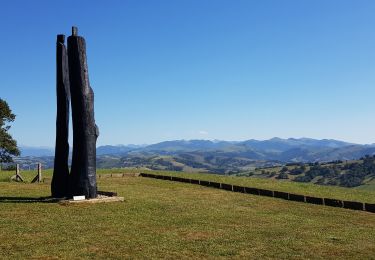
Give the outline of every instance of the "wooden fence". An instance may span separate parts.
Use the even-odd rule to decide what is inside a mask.
[[[42,173],[42,165],[41,163],[37,163],[37,175],[32,179],[31,183],[32,183],[39,182],[37,183],[43,182]],[[24,182],[26,182],[20,173],[20,169],[19,164],[16,164],[15,175],[11,176],[10,179],[11,181]]]
[[[140,173],[139,176],[164,180],[174,181],[193,184],[199,185],[231,191],[262,196],[272,197],[291,201],[307,203],[319,205],[323,205],[333,207],[337,207],[355,210],[360,210],[375,213],[375,204],[352,201],[348,201],[329,198],[322,198],[304,195],[290,193],[257,188],[234,185],[203,180],[192,179],[180,177],[159,175],[146,173]]]

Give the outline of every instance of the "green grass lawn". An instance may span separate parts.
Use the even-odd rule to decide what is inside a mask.
[[[119,168],[117,169],[98,169],[96,174],[127,173],[142,172],[173,176],[178,176],[203,180],[208,180],[218,182],[251,187],[267,189],[320,197],[332,198],[370,203],[375,203],[375,181],[372,181],[365,185],[353,188],[340,187],[336,186],[326,186],[309,183],[304,183],[294,182],[264,178],[256,178],[232,176],[227,176],[214,174],[198,173],[171,172],[165,171],[155,171],[136,169],[127,169]],[[34,169],[33,171],[22,171],[21,174],[24,178],[26,182],[31,182],[37,173]],[[0,173],[0,181],[9,181],[10,175],[11,177],[15,172],[4,171]],[[43,177],[50,181],[52,174],[52,169],[43,170]]]
[[[279,180],[265,178],[236,177],[238,176],[226,176],[213,174],[193,173],[167,172],[161,172],[155,171],[150,173],[156,174],[185,177],[194,179],[207,180],[218,182],[251,187],[260,188],[299,194],[321,197],[334,198],[342,200],[350,200],[371,203],[375,203],[375,186],[368,186],[367,189],[338,187],[339,186],[326,186],[309,183],[302,183]]]
[[[374,192],[375,190],[375,179],[372,179],[372,180],[368,182],[364,185],[363,185],[356,187],[356,189],[365,190]]]
[[[122,178],[103,178],[98,180],[99,190],[114,191],[125,198],[124,202],[102,204],[61,206],[53,203],[19,203],[0,201],[0,259],[7,259],[65,259],[94,258],[106,259],[145,258],[149,259],[160,258],[233,258],[254,259],[258,258],[297,259],[373,259],[375,255],[375,214],[338,208],[327,207],[231,192],[196,185],[138,177],[126,177]],[[31,184],[0,182],[0,196],[21,197],[32,197],[49,196],[50,184]]]

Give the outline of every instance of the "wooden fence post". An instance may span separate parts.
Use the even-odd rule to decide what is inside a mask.
[[[37,164],[37,169],[38,173],[37,174],[32,181],[32,183],[33,183],[37,181],[39,182],[37,183],[41,183],[42,181],[42,164],[40,163]]]
[[[19,164],[16,164],[16,174],[11,177],[11,180],[16,180],[14,181],[20,182],[18,181],[24,182],[24,181],[21,175],[20,174]]]
[[[41,182],[42,180],[42,164],[40,163],[38,163],[38,181]]]
[[[23,181],[22,177],[20,175],[20,171],[19,164],[16,164],[16,181]]]

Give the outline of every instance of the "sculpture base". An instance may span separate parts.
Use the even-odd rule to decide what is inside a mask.
[[[124,197],[113,196],[99,195],[98,196],[98,197],[93,199],[77,200],[70,199],[68,200],[61,200],[58,202],[60,205],[79,204],[94,204],[99,203],[118,202],[122,202],[124,201]]]

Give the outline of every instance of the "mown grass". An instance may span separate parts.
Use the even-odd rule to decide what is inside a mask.
[[[365,190],[369,191],[372,192],[370,191],[374,192],[375,190],[375,179],[372,179],[372,180],[363,185],[357,187],[354,189]]]
[[[350,200],[371,203],[375,203],[375,190],[370,187],[367,189],[360,189],[348,188],[333,186],[326,186],[309,183],[299,183],[265,178],[252,178],[246,177],[226,176],[213,174],[169,172],[163,172],[155,171],[151,173],[164,175],[185,177],[195,179],[206,180],[237,185],[259,188],[274,190],[313,196],[320,197],[334,198],[342,200]]]
[[[214,174],[198,173],[170,172],[172,171],[154,171],[138,169],[129,169],[119,168],[117,169],[98,169],[96,174],[127,173],[136,173],[143,172],[163,175],[178,176],[196,179],[212,181],[237,185],[274,190],[319,197],[333,198],[343,200],[359,201],[369,203],[375,203],[375,186],[373,182],[354,188],[349,188],[334,186],[326,186],[309,183],[302,183],[264,178],[256,178],[232,176],[226,176]],[[21,173],[26,182],[30,182],[36,176],[36,170],[32,171],[22,171]],[[10,175],[11,177],[15,172],[0,171],[0,181],[9,181]],[[50,180],[52,175],[52,169],[43,170],[43,177],[44,177]]]
[[[0,201],[0,259],[51,259],[55,258],[68,259],[104,259],[145,258],[149,259],[166,258],[237,258],[254,259],[258,258],[295,259],[309,258],[314,259],[371,259],[375,254],[375,215],[371,213],[313,205],[231,192],[194,185],[139,177],[116,178],[99,179],[98,185],[101,190],[114,191],[125,197],[125,202],[103,204],[63,206],[51,203],[19,203]],[[28,184],[0,182],[1,196],[20,197],[37,197],[49,195],[49,184]]]

